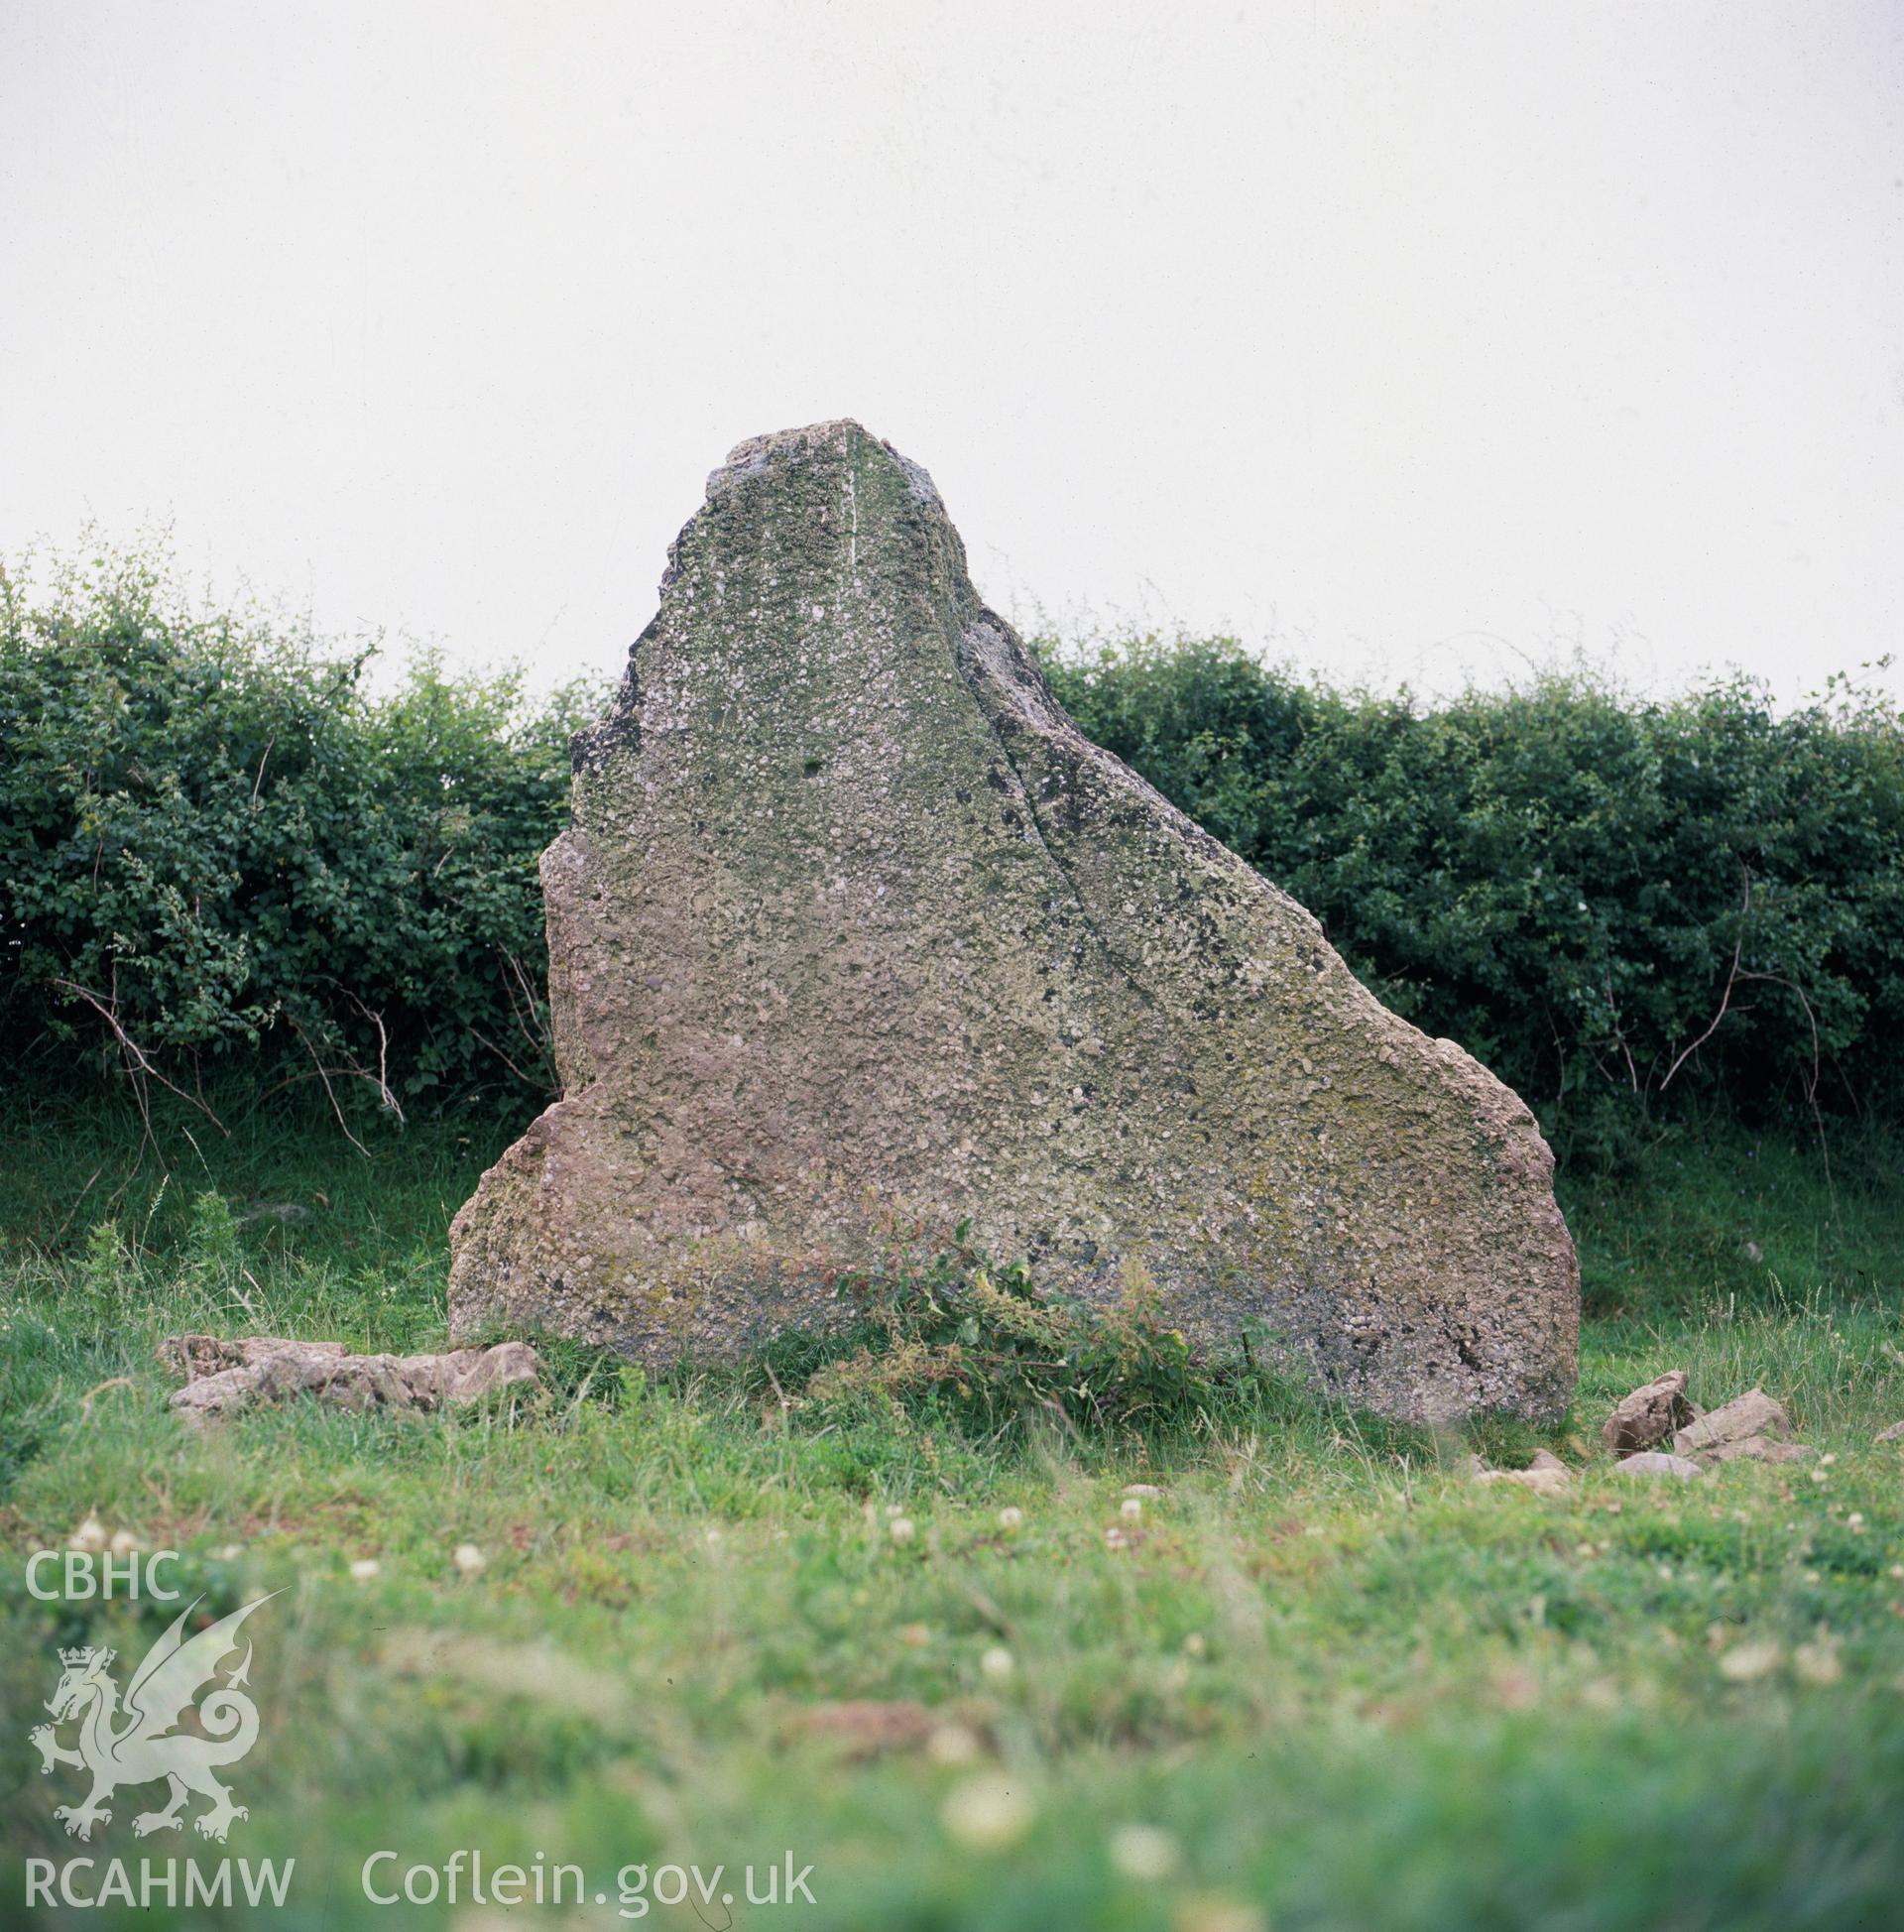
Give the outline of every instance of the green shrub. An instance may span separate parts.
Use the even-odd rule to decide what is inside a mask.
[[[1839,681],[1817,702],[1780,715],[1754,685],[1734,679],[1670,702],[1637,702],[1581,678],[1467,696],[1434,709],[1298,682],[1224,640],[1140,639],[1087,651],[1042,647],[1055,690],[1086,731],[1313,910],[1364,981],[1419,1026],[1462,1041],[1534,1104],[1561,1154],[1620,1152],[1659,1120],[1713,1107],[1822,1136],[1832,1115],[1904,1118],[1904,730],[1897,710]],[[372,647],[341,651],[269,614],[198,610],[154,557],[110,552],[53,569],[42,590],[0,565],[0,1070],[47,1088],[100,1063],[192,1093],[224,1063],[255,1086],[295,1081],[398,1109],[502,1086],[520,1103],[548,1092],[543,916],[536,860],[567,816],[569,734],[604,706],[606,691],[578,683],[533,705],[518,675],[452,676],[425,655],[400,680],[372,681]]]
[[[856,1317],[856,1346],[825,1363],[806,1382],[807,1400],[850,1407],[869,1398],[943,1412],[991,1430],[1015,1427],[1039,1414],[1098,1431],[1114,1432],[1183,1419],[1208,1391],[1208,1371],[1194,1367],[1185,1337],[1168,1323],[1161,1294],[1139,1263],[1128,1264],[1119,1299],[1105,1306],[1042,1295],[1023,1260],[1002,1268],[973,1248],[962,1225],[947,1246],[927,1254],[897,1249],[888,1269],[843,1277],[839,1292]]]
[[[77,1052],[103,1050],[135,1078],[195,1086],[210,1062],[263,1049],[291,1077],[373,1094],[390,1106],[494,1080],[546,1091],[543,921],[536,859],[567,816],[567,738],[601,695],[577,685],[531,706],[518,676],[452,676],[425,655],[388,691],[372,685],[370,647],[338,656],[300,629],[255,612],[199,613],[152,557],[107,553],[56,569],[43,595],[0,567],[0,1064],[67,1077]]]
[[[1458,1039],[1529,1099],[1560,1147],[1605,1152],[1628,1144],[1638,1123],[1713,1102],[1762,1121],[1783,1116],[1811,1133],[1833,1112],[1897,1120],[1904,1087],[1895,1042],[1904,1028],[1904,725],[1896,708],[1837,680],[1822,699],[1780,715],[1759,687],[1737,678],[1669,702],[1634,701],[1584,678],[1550,678],[1510,693],[1474,692],[1436,709],[1304,683],[1254,661],[1235,641],[1140,638],[1083,653],[1042,646],[1053,688],[1084,729],[1310,908],[1364,981],[1420,1026]]]

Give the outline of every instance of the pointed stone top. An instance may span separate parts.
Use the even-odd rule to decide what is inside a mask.
[[[736,444],[727,455],[724,467],[755,466],[762,460],[783,451],[790,454],[810,451],[843,451],[850,438],[857,436],[875,440],[862,423],[853,419],[836,419],[752,436]]]
[[[777,465],[847,458],[858,448],[869,446],[886,451],[905,475],[915,495],[943,512],[943,504],[928,472],[853,419],[839,419],[750,437],[731,448],[722,466],[709,475],[706,498],[711,503],[741,480],[759,475]]]

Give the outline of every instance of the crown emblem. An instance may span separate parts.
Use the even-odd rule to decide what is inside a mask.
[[[198,1833],[220,1844],[247,1812],[213,1771],[244,1758],[258,1739],[260,1714],[246,1686],[251,1660],[249,1641],[236,1632],[270,1597],[260,1597],[187,1636],[184,1631],[202,1598],[186,1606],[150,1647],[131,1679],[125,1706],[112,1673],[116,1650],[89,1643],[57,1651],[64,1673],[45,1707],[52,1721],[38,1724],[27,1734],[48,1775],[62,1765],[88,1774],[91,1788],[83,1801],[56,1807],[54,1815],[69,1835],[86,1841],[113,1817],[103,1802],[119,1789],[164,1782],[171,1802],[132,1819],[135,1836],[182,1826],[181,1811],[194,1794],[209,1805],[189,1821]],[[244,1658],[220,1681],[228,1657],[243,1645]],[[58,1735],[65,1725],[77,1729],[76,1743],[62,1746]]]

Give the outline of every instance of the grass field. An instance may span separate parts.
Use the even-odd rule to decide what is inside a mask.
[[[14,1100],[0,1188],[0,1923],[246,1923],[252,1911],[23,1908],[28,1859],[173,1859],[220,1857],[189,1834],[135,1840],[128,1821],[155,1793],[121,1791],[112,1825],[81,1849],[52,1815],[84,1794],[76,1770],[43,1777],[28,1736],[55,1684],[58,1646],[112,1643],[125,1674],[175,1612],[159,1605],[36,1600],[24,1564],[86,1517],[182,1554],[178,1580],[220,1614],[267,1589],[285,1592],[252,1621],[262,1741],[231,1778],[248,1810],[226,1853],[298,1862],[285,1905],[255,1915],[282,1927],[628,1923],[873,1928],[1384,1929],[1874,1927],[1904,1924],[1904,1445],[1872,1442],[1904,1409],[1904,1213],[1884,1147],[1835,1147],[1833,1200],[1811,1150],[1726,1136],[1659,1147],[1638,1180],[1568,1188],[1590,1309],[1576,1412],[1551,1432],[1497,1423],[1439,1440],[1232,1376],[1184,1426],[1122,1441],[1020,1428],[990,1439],[899,1409],[783,1404],[754,1373],[660,1383],[556,1351],[551,1386],[527,1401],[423,1420],[286,1406],[193,1437],[175,1422],[153,1345],[180,1327],[285,1331],[407,1350],[442,1340],[447,1220],[505,1135],[495,1123],[379,1137],[366,1160],[320,1123],[239,1118],[230,1139],[166,1133],[177,1166],[164,1178],[125,1117]],[[1633,1485],[1592,1452],[1609,1399],[1671,1366],[1709,1406],[1758,1382],[1790,1404],[1819,1466],[1731,1465],[1684,1488]],[[359,1874],[373,1852],[382,1892],[458,1852],[584,1872],[581,1906],[373,1905]],[[1460,1459],[1519,1463],[1543,1445],[1582,1469],[1558,1500],[1475,1485]],[[788,1855],[815,1898],[751,1908],[741,1892]],[[712,1873],[710,1902],[667,1906],[672,1865]],[[1124,1513],[1130,1483],[1161,1490]]]

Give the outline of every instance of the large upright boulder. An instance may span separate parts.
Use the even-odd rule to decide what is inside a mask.
[[[734,450],[671,550],[658,613],[637,643],[612,714],[576,739],[573,824],[544,855],[553,1030],[564,1094],[491,1169],[454,1221],[450,1310],[459,1335],[497,1316],[611,1343],[651,1363],[728,1355],[774,1328],[831,1313],[837,1272],[873,1262],[897,1231],[971,1221],[973,1240],[1004,1260],[1028,1255],[1046,1290],[1111,1297],[1130,1262],[1143,1265],[1192,1340],[1218,1346],[1253,1321],[1340,1393],[1398,1415],[1437,1420],[1488,1407],[1556,1414],[1575,1382],[1579,1277],[1551,1185],[1551,1156],[1526,1106],[1457,1045],[1420,1034],[1359,985],[1309,914],[1075,729],[1012,631],[973,591],[961,544],[929,476],[853,422],[755,438]]]

